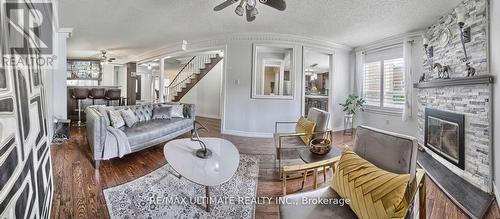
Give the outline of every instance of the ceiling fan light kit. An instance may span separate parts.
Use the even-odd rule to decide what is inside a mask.
[[[239,16],[243,16],[246,10],[246,17],[248,22],[254,21],[259,12],[257,9],[257,0],[228,0],[227,0],[222,3],[214,7],[213,11],[219,11],[230,6],[231,5],[236,3],[239,1],[239,3],[235,9],[235,13]],[[283,0],[258,0],[260,3],[281,11],[284,11],[286,8],[286,2]]]

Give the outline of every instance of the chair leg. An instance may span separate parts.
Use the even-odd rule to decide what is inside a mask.
[[[326,166],[323,166],[323,173],[324,179],[324,183],[326,183],[326,174],[327,174],[326,170]]]
[[[419,218],[421,219],[425,219],[426,217],[426,188],[425,175],[421,182],[422,184],[419,190]]]
[[[313,181],[314,185],[313,183],[313,189],[316,189],[317,187],[317,172],[318,174],[317,168],[314,168],[313,177],[314,177]]]
[[[283,179],[283,196],[287,195],[286,194],[286,177],[284,174]]]
[[[304,187],[307,176],[307,170],[304,170],[302,184],[301,189],[305,188]]]
[[[280,177],[282,177],[282,173],[281,162],[281,150],[278,150],[278,163],[279,173]]]

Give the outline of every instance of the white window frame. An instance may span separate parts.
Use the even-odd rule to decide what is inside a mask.
[[[365,105],[365,111],[377,113],[381,114],[394,115],[402,115],[403,111],[403,108],[385,107],[384,104],[384,86],[385,80],[384,75],[385,71],[384,68],[384,64],[385,60],[391,60],[389,59],[381,58],[380,60],[369,62],[370,63],[376,62],[380,62],[380,75],[381,73],[380,82],[380,101],[379,99],[380,106],[369,105]],[[363,87],[364,89],[365,79],[365,63],[363,63]],[[364,92],[365,92],[363,88],[362,93],[362,97],[366,96],[365,95]],[[402,82],[406,84],[404,81]],[[403,61],[404,63],[404,58]]]

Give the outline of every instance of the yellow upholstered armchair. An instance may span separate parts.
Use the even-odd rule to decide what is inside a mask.
[[[416,139],[412,137],[389,132],[363,126],[359,126],[356,130],[355,138],[352,150],[356,155],[372,164],[383,171],[390,172],[396,174],[406,174],[407,180],[407,186],[403,187],[404,193],[401,207],[393,217],[398,218],[415,218],[414,206],[416,206],[416,197],[418,197],[419,207],[418,213],[420,218],[426,218],[426,202],[425,171],[416,168],[417,144]],[[292,174],[301,173],[305,171],[315,171],[319,168],[326,167],[336,168],[341,156],[318,162],[301,165],[283,167],[283,194],[287,203],[280,204],[279,208],[280,218],[357,218],[356,214],[351,209],[349,205],[327,204],[303,204],[303,199],[322,199],[329,200],[342,198],[335,190],[333,185],[311,191],[287,195],[287,176]],[[349,186],[354,186],[356,189],[357,198],[349,201],[356,202],[359,198],[359,194],[365,194],[366,190],[358,186],[358,180],[356,184],[349,184]],[[364,202],[360,204],[364,207],[368,206]],[[374,218],[378,216],[369,215]],[[370,211],[365,209],[365,213]],[[334,168],[333,171],[339,171]],[[391,192],[385,190],[382,192]],[[360,207],[355,209],[359,211]],[[345,184],[343,188],[345,191]]]
[[[328,112],[315,108],[311,108],[308,112],[306,119],[310,122],[314,124],[314,129],[310,132],[289,132],[282,131],[283,125],[288,124],[297,124],[299,121],[287,122],[280,122],[282,121],[275,122],[274,139],[276,150],[276,158],[279,164],[280,176],[281,174],[281,161],[283,157],[283,151],[289,149],[294,149],[306,147],[307,143],[304,142],[304,138],[310,140],[313,138],[324,138],[331,139],[332,135],[331,130],[328,129],[328,123],[330,115]]]

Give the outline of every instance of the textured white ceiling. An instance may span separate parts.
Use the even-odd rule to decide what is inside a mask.
[[[96,54],[100,49],[107,49],[118,57],[140,54],[159,47],[184,40],[197,40],[222,36],[226,34],[246,32],[257,33],[273,33],[292,34],[325,40],[354,47],[395,35],[425,28],[459,4],[460,0],[287,0],[287,10],[282,12],[258,3],[259,14],[254,22],[248,23],[244,17],[238,17],[234,12],[235,5],[218,12],[213,12],[212,8],[225,0],[59,0],[59,26],[75,28],[68,44],[69,57],[88,57]]]

